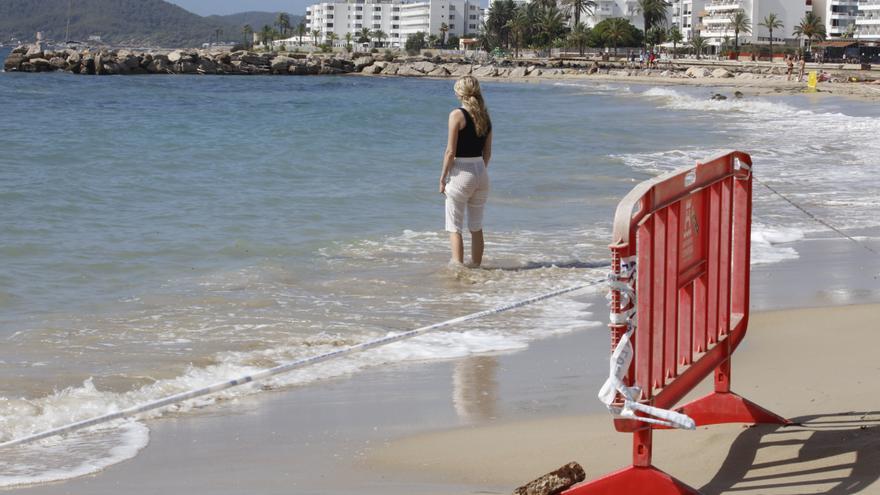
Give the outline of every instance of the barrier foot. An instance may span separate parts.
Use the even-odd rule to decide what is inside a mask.
[[[750,423],[779,424],[786,425],[792,423],[788,420],[732,392],[715,392],[695,400],[675,410],[685,414],[694,420],[697,426],[727,423]]]
[[[651,466],[647,467],[631,466],[597,479],[579,484],[563,492],[562,495],[598,495],[602,494],[617,495],[701,495],[698,491],[688,486],[664,472]]]

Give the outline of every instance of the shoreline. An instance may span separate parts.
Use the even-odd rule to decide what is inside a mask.
[[[628,462],[630,436],[613,432],[610,419],[594,396],[607,372],[608,332],[603,326],[533,342],[524,352],[478,355],[456,360],[404,364],[231,402],[187,418],[170,417],[150,422],[151,442],[138,456],[95,475],[21,489],[21,493],[52,494],[152,493],[161,489],[199,493],[343,493],[359,492],[394,494],[508,493],[514,488],[573,459],[583,463],[589,480]],[[734,390],[784,415],[798,417],[842,414],[824,420],[861,422],[870,428],[860,438],[876,443],[880,417],[870,395],[857,392],[880,372],[868,356],[880,340],[874,326],[858,325],[880,310],[880,262],[856,255],[860,247],[841,239],[805,239],[791,244],[805,255],[797,259],[753,267],[753,299],[773,308],[790,306],[786,297],[817,307],[754,312],[750,331],[734,361]],[[747,474],[750,464],[767,462],[760,443],[782,434],[767,426],[745,429],[740,425],[723,425],[691,432],[659,432],[656,441],[656,465],[709,493],[721,493]],[[827,472],[826,461],[844,458],[864,475],[865,462],[878,461],[876,452],[846,450],[847,442],[805,438],[820,433],[818,428],[797,430],[803,447],[834,452],[809,461],[820,477]],[[824,273],[849,274],[834,282],[853,289],[849,300],[826,298],[816,279]],[[687,464],[694,444],[707,452],[703,464]],[[781,461],[773,476],[787,477],[786,468],[803,469],[796,461]],[[846,346],[849,341],[862,343],[846,353],[821,354],[821,350]],[[594,297],[592,310],[607,323],[602,297]],[[800,283],[801,293],[787,294],[793,280]],[[790,347],[788,340],[803,333],[800,346]],[[874,481],[870,489],[846,493],[880,493]],[[805,360],[818,364],[809,370],[797,365]],[[777,455],[786,457],[799,447],[793,445]],[[836,332],[823,332],[819,325],[832,325]],[[836,372],[815,377],[826,366]],[[840,437],[852,438],[853,430],[844,429]],[[794,493],[761,490],[753,493]],[[840,342],[840,331],[851,332]],[[817,483],[811,478],[801,489]],[[807,266],[821,271],[804,273]]]

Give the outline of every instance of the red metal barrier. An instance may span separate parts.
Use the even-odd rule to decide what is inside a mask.
[[[785,424],[789,422],[730,391],[730,357],[743,338],[748,327],[752,177],[750,156],[742,152],[733,152],[690,168],[677,170],[638,185],[620,202],[615,215],[612,250],[612,277],[634,285],[636,326],[632,340],[633,360],[623,380],[625,387],[639,387],[638,403],[669,410],[714,370],[716,384],[712,393],[676,409],[701,425],[736,422]],[[633,419],[614,419],[616,430],[634,433],[633,466],[569,489],[564,495],[609,494],[677,494],[698,492],[651,465],[652,430],[663,427]],[[612,313],[624,315],[632,308],[632,300],[618,288],[612,288]],[[630,327],[619,318],[611,324],[613,350]],[[618,393],[615,405],[623,407],[622,397]]]

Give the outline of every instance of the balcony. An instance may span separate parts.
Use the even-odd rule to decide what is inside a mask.
[[[711,17],[703,19],[703,24],[708,26],[712,26],[727,25],[731,23],[731,19],[724,17]]]
[[[713,2],[704,6],[704,9],[708,12],[720,12],[735,11],[743,8],[743,2],[739,1],[734,2]]]

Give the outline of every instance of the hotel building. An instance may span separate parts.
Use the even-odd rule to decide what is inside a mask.
[[[372,31],[382,30],[387,36],[382,42],[384,46],[399,48],[403,47],[409,35],[420,32],[430,35],[442,36],[441,25],[446,24],[448,28],[446,36],[456,36],[460,38],[472,37],[479,34],[483,13],[478,0],[431,0],[424,2],[404,2],[400,0],[354,0],[347,2],[325,2],[312,5],[306,8],[305,22],[309,33],[316,30],[321,33],[319,42],[327,42],[329,32],[335,33],[337,37],[336,46],[343,46],[346,33],[351,33],[356,41],[364,27]]]

